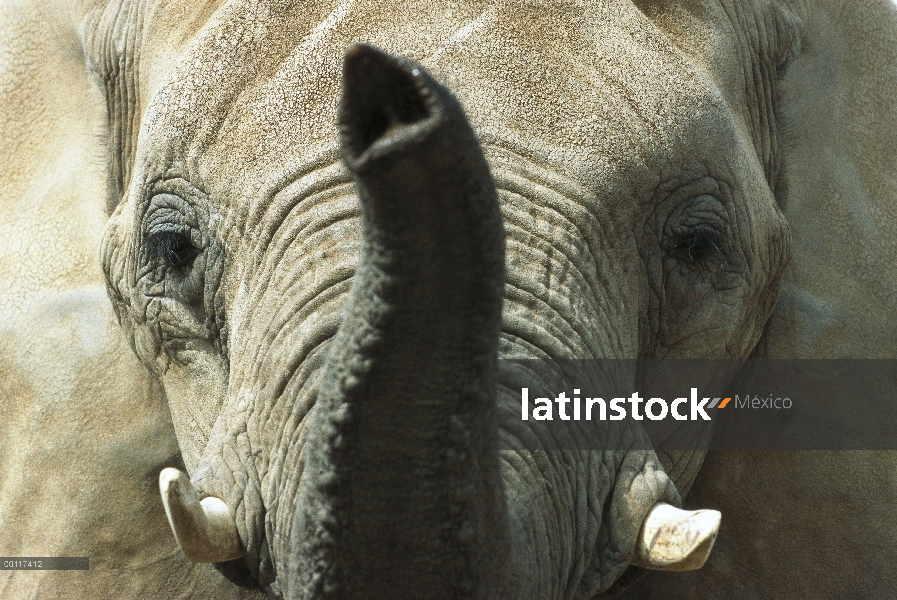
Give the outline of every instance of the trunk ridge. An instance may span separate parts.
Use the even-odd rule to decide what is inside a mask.
[[[286,582],[285,595],[321,598],[493,598],[502,596],[509,549],[498,460],[495,409],[497,353],[504,285],[504,232],[494,183],[478,142],[457,101],[417,65],[366,46],[354,46],[346,55],[340,122],[344,160],[354,175],[361,205],[364,244],[351,295],[324,370],[308,442],[307,478],[299,495],[293,535],[301,557]]]

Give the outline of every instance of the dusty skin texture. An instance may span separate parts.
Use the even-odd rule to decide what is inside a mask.
[[[479,2],[240,2],[218,5],[163,3],[4,4],[0,11],[0,138],[5,185],[0,193],[2,312],[0,387],[3,391],[2,554],[89,554],[98,566],[89,573],[12,573],[3,580],[3,597],[226,597],[238,590],[207,565],[190,565],[174,548],[155,488],[157,471],[182,459],[200,491],[223,499],[234,513],[246,557],[222,569],[232,580],[255,581],[275,598],[410,597],[426,589],[436,597],[587,598],[609,588],[631,559],[635,533],[650,506],[692,488],[685,504],[723,511],[719,546],[703,571],[648,575],[631,594],[651,598],[890,597],[894,588],[894,472],[888,453],[729,453],[685,455],[496,453],[489,432],[494,422],[505,442],[539,434],[514,423],[511,390],[494,357],[895,357],[894,174],[896,11],[888,2],[711,1]],[[414,65],[373,61],[342,80],[344,52],[357,41],[418,62],[430,73],[396,97]],[[425,111],[394,110],[423,89]],[[597,431],[609,443],[644,431]],[[392,127],[376,126],[381,112],[392,114]],[[104,271],[112,305],[101,299]]]
[[[0,194],[0,428],[0,556],[90,556],[90,571],[0,571],[0,598],[90,598],[256,598],[223,579],[210,565],[189,563],[177,548],[158,498],[157,476],[162,467],[183,465],[167,408],[159,387],[133,355],[110,307],[98,258],[99,240],[106,220],[107,178],[105,102],[88,70],[72,16],[57,7],[5,1],[0,7],[0,155],[4,166]]]
[[[783,151],[784,211],[791,231],[793,255],[775,311],[757,348],[757,355],[778,358],[897,358],[897,238],[892,232],[897,219],[897,105],[894,94],[897,89],[897,13],[892,2],[794,3],[805,41],[780,83],[780,114]],[[651,574],[628,598],[675,599],[710,598],[891,598],[897,588],[895,506],[897,491],[897,456],[892,451],[727,453],[709,455],[685,504],[723,510],[723,523],[714,553],[702,571],[678,574]],[[700,60],[725,65],[741,77],[731,45],[699,22],[707,12],[718,11],[712,3],[644,3],[656,24]],[[737,93],[747,84],[720,71],[716,78]],[[879,382],[885,390],[897,390],[897,379]],[[843,398],[854,398],[851,389],[843,389]]]

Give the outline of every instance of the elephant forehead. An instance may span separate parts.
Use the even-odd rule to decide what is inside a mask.
[[[652,162],[680,151],[694,124],[719,108],[711,87],[630,2],[610,1],[581,4],[559,2],[320,2],[303,4],[304,18],[272,9],[262,16],[228,4],[202,33],[148,110],[154,148],[164,144],[164,155],[192,158],[191,170],[208,185],[247,186],[246,178],[283,169],[282,162],[308,161],[336,145],[342,59],[346,48],[356,42],[372,43],[391,53],[418,60],[458,96],[478,134],[487,143],[523,148],[538,161],[583,180],[600,164]]]

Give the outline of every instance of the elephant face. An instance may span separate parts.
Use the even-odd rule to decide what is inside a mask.
[[[772,309],[788,253],[788,233],[775,199],[776,155],[757,123],[729,104],[724,90],[627,1],[589,4],[369,3],[225,4],[196,36],[145,107],[136,150],[120,158],[131,182],[107,229],[102,256],[113,304],[137,354],[162,382],[188,469],[200,495],[223,499],[222,514],[235,522],[245,560],[222,568],[235,578],[243,567],[275,597],[411,597],[428,588],[440,596],[540,598],[592,594],[609,586],[633,558],[638,531],[652,505],[679,498],[653,452],[598,452],[574,461],[555,461],[541,454],[497,450],[496,435],[514,437],[521,426],[502,417],[513,400],[495,358],[745,358],[752,350]],[[765,58],[776,66],[787,58],[788,43],[771,38]],[[361,40],[411,62],[363,46],[344,51]]]

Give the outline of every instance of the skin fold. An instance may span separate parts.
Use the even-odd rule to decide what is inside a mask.
[[[0,530],[0,553],[4,556],[89,556],[90,571],[2,571],[0,598],[243,598],[263,596],[242,590],[226,580],[208,564],[191,563],[179,552],[158,499],[157,481],[160,468],[183,465],[162,390],[134,356],[108,302],[97,251],[107,216],[107,161],[105,100],[88,68],[76,25],[81,18],[73,7],[13,2],[0,6],[0,148],[4,166],[0,206],[0,385]]]
[[[791,229],[792,257],[777,305],[754,354],[771,358],[896,358],[897,301],[894,266],[897,254],[893,236],[885,232],[897,219],[897,179],[893,163],[897,109],[893,100],[897,79],[891,68],[897,43],[897,15],[891,2],[860,3],[794,3],[790,6],[800,25],[804,42],[781,78],[779,107],[783,145],[782,166],[783,211]],[[893,549],[897,548],[891,499],[895,493],[895,457],[892,451],[852,451],[752,452],[710,453],[685,505],[720,508],[725,516],[716,547],[704,569],[691,573],[650,575],[625,598],[688,598],[703,597],[750,598],[889,598],[894,588]],[[674,2],[668,11],[655,3],[651,20],[678,39],[695,23]],[[724,47],[690,45],[694,54],[730,64],[736,54]],[[847,401],[860,401],[855,392],[834,380],[828,383]],[[869,383],[891,391],[897,384],[892,377]],[[742,83],[730,78],[730,89],[742,89]]]
[[[523,450],[519,441],[546,434],[518,420],[513,376],[499,358],[894,358],[894,169],[895,11],[891,4],[787,1],[403,2],[240,2],[59,2],[51,12],[26,3],[2,8],[0,77],[0,151],[6,159],[0,225],[16,241],[0,250],[0,277],[7,283],[0,347],[6,465],[26,456],[44,466],[64,451],[73,469],[8,467],[0,476],[0,514],[12,533],[2,540],[5,554],[89,554],[98,567],[85,575],[17,572],[0,583],[4,598],[47,595],[209,597],[368,598],[378,597],[587,598],[626,587],[637,534],[648,510],[660,501],[724,512],[718,547],[703,569],[683,574],[651,573],[624,595],[673,598],[889,597],[893,479],[888,453],[747,453],[580,451],[565,455]],[[158,471],[182,462],[200,495],[217,497],[230,509],[245,555],[222,565],[190,563],[176,551],[154,488]],[[589,433],[607,444],[664,432],[607,428]],[[74,490],[73,473],[89,473],[91,494]],[[618,373],[613,385],[633,385],[634,373]],[[75,417],[39,406],[71,406]],[[31,532],[52,531],[42,547]],[[61,339],[76,351],[57,357]],[[14,506],[41,506],[24,517]],[[112,554],[107,539],[127,546]]]

